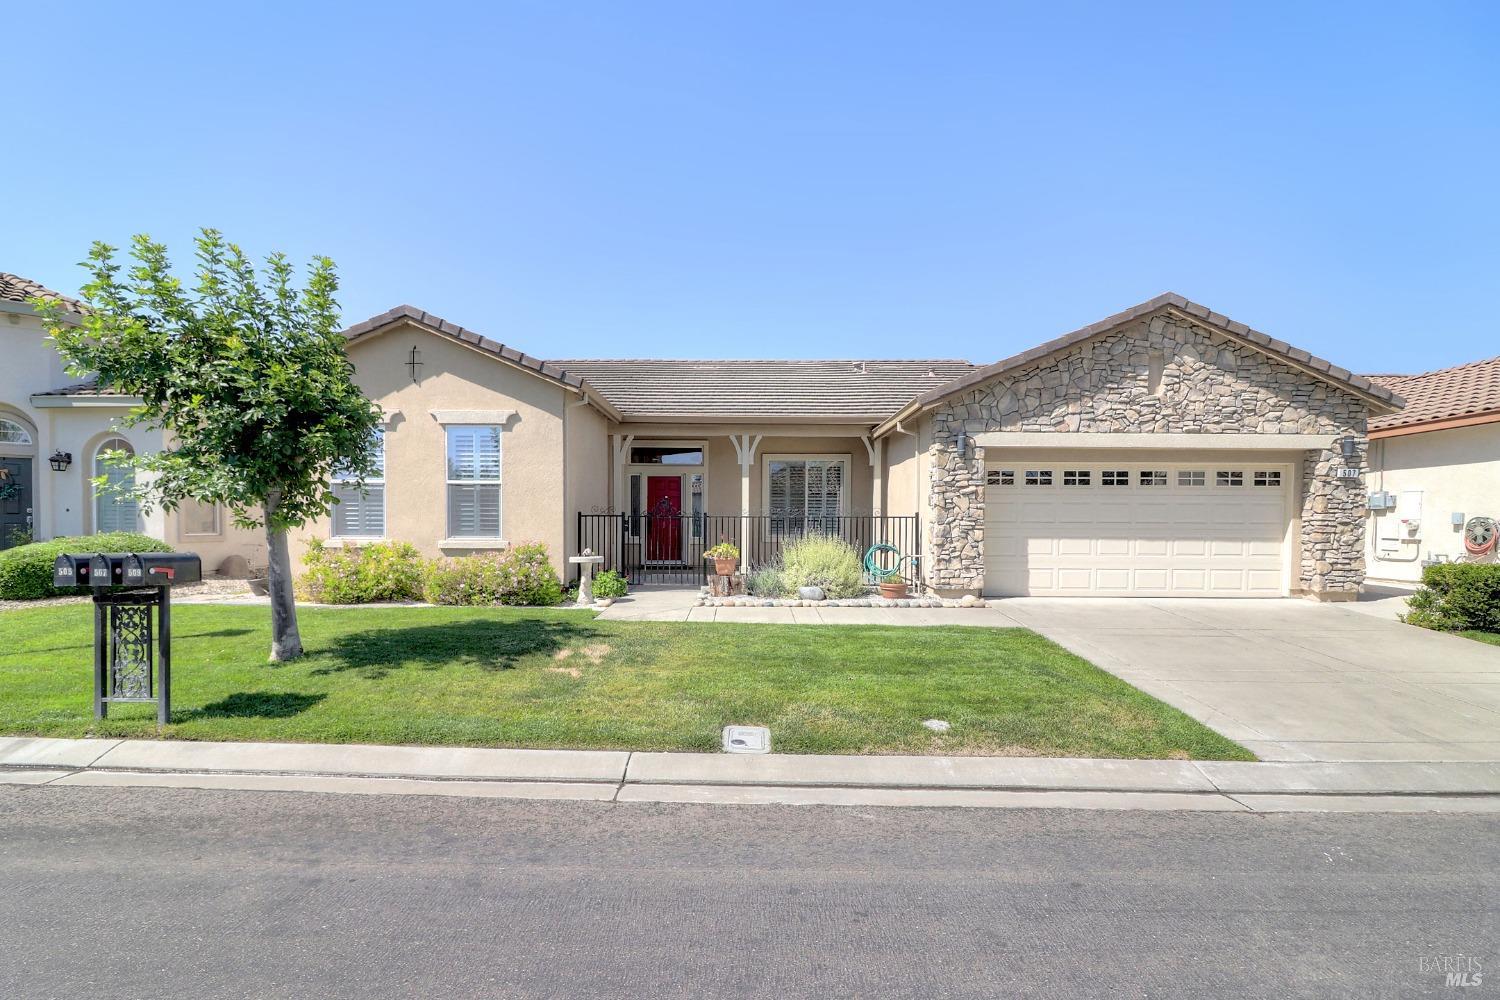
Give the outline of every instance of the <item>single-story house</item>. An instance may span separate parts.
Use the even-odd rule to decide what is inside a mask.
[[[297,534],[297,554],[315,537],[335,546],[401,538],[429,555],[458,555],[540,540],[558,564],[587,547],[640,581],[697,582],[704,548],[725,539],[739,545],[749,567],[772,558],[785,542],[808,532],[841,534],[860,547],[891,543],[908,577],[943,594],[1353,598],[1365,578],[1367,426],[1404,405],[1398,393],[1170,292],[990,366],[949,359],[805,361],[540,360],[412,306],[394,308],[346,330],[357,382],[384,410],[384,478],[335,488],[343,501],[330,518]],[[49,429],[36,455],[62,439]],[[0,384],[0,407],[15,393]]]
[[[1401,412],[1373,418],[1369,425],[1370,463],[1368,485],[1372,498],[1367,550],[1368,576],[1373,581],[1411,584],[1420,580],[1423,563],[1475,558],[1466,549],[1463,526],[1476,515],[1500,520],[1500,357],[1414,375],[1373,375],[1368,378],[1405,398],[1408,405]],[[1496,562],[1495,547],[1477,560]]]

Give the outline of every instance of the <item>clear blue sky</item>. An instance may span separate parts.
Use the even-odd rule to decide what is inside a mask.
[[[1500,8],[1493,4],[1144,4],[574,2],[289,4],[182,4],[176,13],[148,13],[143,5],[75,0],[29,6],[0,63],[7,104],[0,267],[73,291],[87,243],[147,231],[187,256],[196,226],[215,225],[253,253],[328,254],[338,262],[349,323],[406,301],[539,356],[781,357],[1006,356],[1169,289],[1361,372],[1422,370],[1500,354],[1500,58]]]

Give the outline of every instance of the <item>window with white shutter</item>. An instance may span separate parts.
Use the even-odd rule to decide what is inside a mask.
[[[447,431],[447,470],[448,536],[452,538],[501,538],[501,428],[497,426],[477,426],[448,426]]]
[[[141,529],[137,500],[129,493],[135,487],[135,472],[132,466],[111,463],[106,456],[109,452],[120,452],[134,456],[134,449],[123,437],[112,437],[101,443],[95,451],[94,475],[104,479],[104,484],[96,489],[95,532],[137,532]]]
[[[335,470],[333,478],[333,492],[338,501],[333,511],[333,533],[335,537],[364,538],[381,538],[385,532],[385,432],[383,428],[375,430],[377,471],[365,479],[362,486],[357,479],[348,476],[345,470]]]
[[[812,458],[772,456],[767,459],[767,504],[773,533],[799,533],[805,531],[837,531],[839,516],[843,513],[848,462],[844,457]]]

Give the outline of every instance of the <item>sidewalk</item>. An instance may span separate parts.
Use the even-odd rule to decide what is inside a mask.
[[[1172,809],[1254,812],[1309,811],[1500,811],[1500,762],[1211,762],[1097,759],[703,754],[589,751],[0,737],[0,785],[154,787],[528,798],[638,803],[784,804]]]

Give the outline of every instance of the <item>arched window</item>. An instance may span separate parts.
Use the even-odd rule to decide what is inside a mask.
[[[0,417],[0,444],[6,444],[29,445],[33,443],[30,433],[23,425],[16,421]]]
[[[133,498],[116,492],[116,487],[128,489],[134,486],[135,477],[134,468],[107,463],[105,454],[112,451],[123,451],[133,455],[135,449],[122,437],[112,437],[100,443],[95,453],[94,476],[105,476],[109,488],[96,489],[96,532],[139,531],[139,519],[137,505]]]

